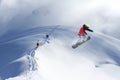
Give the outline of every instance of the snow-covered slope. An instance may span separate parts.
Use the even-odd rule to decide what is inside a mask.
[[[55,30],[55,32],[49,37],[51,37],[50,44],[45,44],[37,49],[36,51],[35,49],[35,58],[34,58],[37,63],[35,63],[33,62],[32,66],[37,66],[37,70],[33,71],[31,68],[30,72],[27,66],[26,71],[21,74],[20,76],[12,78],[6,79],[9,80],[67,80],[74,80],[72,79],[78,80],[82,79],[83,80],[119,80],[120,78],[118,74],[120,73],[120,67],[119,69],[120,61],[119,63],[120,55],[120,46],[119,48],[120,41],[117,39],[102,33],[96,32],[96,31],[93,33],[89,33],[92,38],[91,40],[80,46],[76,49],[72,49],[71,46],[78,38],[76,32],[73,31],[74,27],[70,27],[60,26],[59,28]],[[27,60],[23,60],[24,61],[28,62],[27,61]],[[23,58],[26,59],[24,58],[28,59],[26,57]]]

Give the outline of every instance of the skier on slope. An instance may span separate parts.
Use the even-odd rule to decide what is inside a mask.
[[[40,46],[39,39],[36,44],[35,50],[36,49]]]
[[[49,39],[50,40],[48,33],[45,38],[45,42],[49,43]]]
[[[47,35],[44,37],[44,41],[40,43],[39,40],[37,41],[35,49],[37,49],[41,44],[41,46],[47,42],[47,43],[51,43],[48,41],[50,40],[49,35]]]
[[[88,34],[87,36],[86,30],[92,32],[94,31],[88,28],[90,27],[90,26],[86,24],[84,24],[80,29],[78,34],[80,38],[80,42],[86,41],[88,38]]]

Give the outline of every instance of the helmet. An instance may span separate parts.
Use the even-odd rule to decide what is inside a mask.
[[[85,24],[85,26],[89,28],[91,26],[89,24]]]

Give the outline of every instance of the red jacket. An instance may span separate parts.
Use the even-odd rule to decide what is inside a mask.
[[[80,29],[78,35],[80,36],[84,36],[86,34],[87,36],[87,34],[85,30],[92,32],[94,31],[90,29],[88,29],[90,28],[85,25],[83,25]]]
[[[81,36],[82,36],[86,33],[84,27],[82,26],[79,31],[78,35]]]

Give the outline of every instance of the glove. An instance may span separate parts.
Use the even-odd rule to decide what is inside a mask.
[[[93,30],[90,31],[93,32]]]

